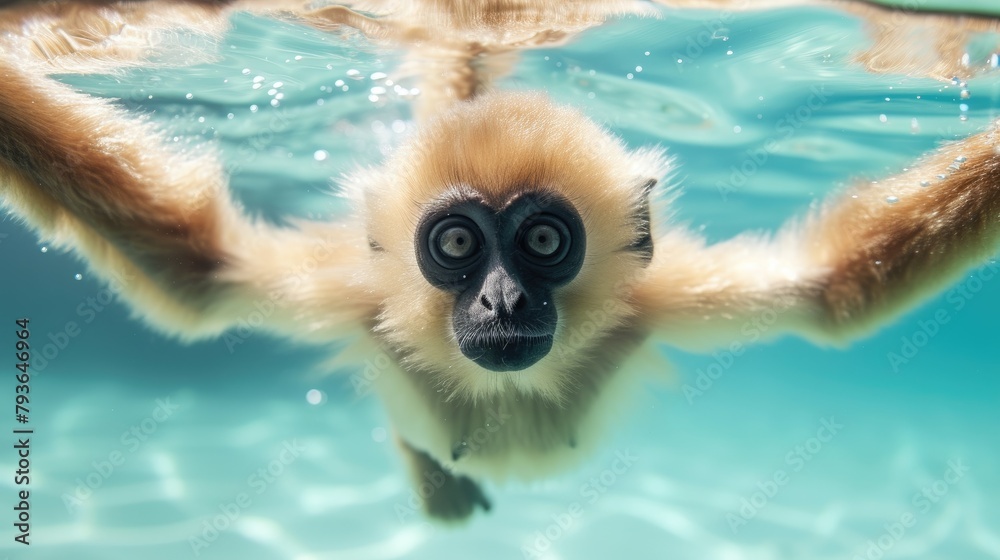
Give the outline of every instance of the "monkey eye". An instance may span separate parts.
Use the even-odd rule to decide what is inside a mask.
[[[551,214],[544,214],[529,218],[522,227],[519,239],[519,245],[530,260],[540,264],[548,266],[557,264],[563,260],[569,251],[571,240],[571,235],[568,227],[562,220]]]
[[[432,228],[428,237],[428,247],[433,260],[440,266],[446,269],[455,270],[468,266],[478,257],[481,244],[479,231],[476,225],[468,217],[453,215],[442,219]]]
[[[561,237],[557,230],[551,226],[544,224],[531,227],[527,232],[525,236],[525,248],[536,257],[548,257],[554,254],[560,248]]]
[[[452,227],[444,231],[440,236],[437,241],[440,251],[446,256],[453,259],[462,259],[470,255],[476,248],[473,234],[468,228],[460,227]]]

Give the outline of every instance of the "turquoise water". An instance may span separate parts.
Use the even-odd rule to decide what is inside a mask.
[[[962,0],[958,1],[946,0],[874,0],[874,3],[882,4],[887,6],[909,10],[948,11],[955,12],[1000,15],[1000,7],[992,0]]]
[[[137,323],[76,260],[47,249],[11,219],[0,223],[0,250],[5,266],[0,321],[30,316],[33,340],[66,344],[36,368],[32,389],[32,546],[13,544],[9,508],[2,548],[12,559],[281,559],[614,558],[698,560],[851,560],[868,557],[979,560],[1000,557],[1000,379],[996,362],[995,310],[1000,309],[1000,283],[987,279],[990,269],[969,272],[958,291],[943,294],[847,349],[818,348],[793,338],[754,347],[741,356],[688,354],[661,348],[676,370],[676,382],[646,387],[601,451],[573,471],[539,484],[486,485],[495,509],[458,529],[430,527],[408,510],[409,485],[387,432],[388,422],[374,397],[357,398],[345,377],[323,376],[316,365],[329,352],[256,335],[231,351],[222,340],[183,345]],[[566,47],[529,52],[502,88],[546,90],[555,99],[578,107],[635,146],[666,145],[679,166],[674,180],[684,188],[674,217],[718,241],[746,229],[773,229],[846,181],[890,175],[940,142],[977,132],[1000,113],[1000,73],[987,71],[967,84],[972,97],[960,100],[960,86],[926,79],[868,75],[851,60],[856,47],[867,44],[861,21],[826,10],[802,9],[738,15],[718,29],[718,13],[665,11],[665,20],[624,19],[586,33]],[[329,178],[378,160],[412,130],[408,97],[413,84],[394,73],[400,54],[303,28],[240,16],[221,45],[219,61],[187,68],[129,72],[113,77],[65,77],[65,81],[150,115],[182,143],[214,142],[230,167],[234,192],[250,210],[272,218],[285,215],[335,216],[344,209],[330,194]],[[220,533],[205,532],[206,522],[235,509],[240,514]],[[720,32],[691,57],[689,40],[707,29]],[[889,360],[913,342],[923,343],[905,364]],[[14,504],[12,476],[2,476],[5,509]],[[0,472],[15,471],[13,450],[0,453]],[[620,454],[635,458],[623,473],[608,475]],[[81,324],[78,335],[61,337],[69,320]],[[306,401],[311,389],[324,393],[320,405]]]

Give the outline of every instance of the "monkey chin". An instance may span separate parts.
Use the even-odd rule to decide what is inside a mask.
[[[551,351],[554,339],[553,335],[532,335],[514,334],[501,340],[491,339],[475,339],[467,341],[460,345],[460,349],[465,356],[484,369],[494,372],[508,372],[524,370],[534,365]]]

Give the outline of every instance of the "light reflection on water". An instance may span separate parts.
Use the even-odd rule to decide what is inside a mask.
[[[990,430],[1000,419],[993,330],[1000,289],[985,279],[974,292],[944,294],[847,351],[817,348],[793,339],[753,348],[738,356],[685,354],[664,348],[680,372],[676,388],[650,387],[602,450],[574,472],[543,483],[488,488],[495,510],[457,531],[429,527],[409,508],[410,490],[375,398],[356,398],[346,377],[314,376],[322,349],[293,347],[258,334],[231,352],[220,340],[184,346],[141,327],[115,302],[102,309],[38,379],[35,518],[32,558],[186,558],[197,550],[203,558],[587,558],[850,559],[885,543],[888,557],[1000,559],[1000,448]],[[969,135],[989,122],[1000,108],[1000,78],[995,71],[969,81],[966,100],[961,85],[907,77],[868,75],[852,62],[853,47],[866,41],[859,21],[821,9],[738,15],[696,50],[688,40],[705,30],[704,13],[668,13],[662,21],[627,19],[590,32],[564,48],[532,51],[502,87],[546,90],[557,100],[578,106],[633,145],[664,144],[679,163],[674,180],[684,188],[676,216],[717,241],[745,229],[772,229],[845,181],[889,174],[943,140]],[[414,85],[393,72],[398,55],[283,24],[239,16],[217,63],[169,70],[132,71],[116,78],[74,77],[65,80],[149,114],[190,150],[211,139],[228,163],[237,197],[264,216],[337,214],[345,209],[330,195],[329,178],[378,160],[411,131],[409,101]],[[72,280],[81,265],[54,252],[40,253],[32,236],[7,221],[1,250],[21,264],[0,317],[30,314],[36,325],[60,325],[75,318],[78,305],[103,289],[90,278]],[[893,364],[887,357],[915,340],[926,340],[905,364]],[[963,461],[969,471],[937,492],[953,461]],[[172,399],[177,411],[153,423],[158,399]],[[817,433],[832,418],[844,428],[821,442]],[[907,513],[915,522],[901,533],[893,525]],[[619,452],[638,457],[626,468],[615,462]],[[328,397],[313,405],[305,396],[318,388]],[[934,336],[918,337],[941,312]],[[0,458],[9,473],[11,455]]]

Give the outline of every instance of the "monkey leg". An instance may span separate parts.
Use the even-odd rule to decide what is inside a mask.
[[[485,511],[491,510],[491,503],[475,481],[465,476],[453,474],[428,454],[413,447],[404,441],[398,440],[409,465],[412,480],[418,496],[422,499],[423,507],[427,515],[440,520],[449,521],[461,521],[472,515],[478,505]]]

